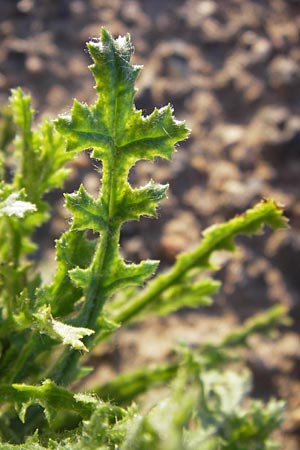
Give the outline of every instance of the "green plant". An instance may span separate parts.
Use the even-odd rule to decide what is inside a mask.
[[[32,131],[33,112],[30,105],[30,98],[19,89],[13,91],[10,102],[12,115],[3,114],[0,201],[1,308],[0,323],[1,352],[0,367],[0,390],[2,403],[0,418],[1,449],[162,449],[166,450],[219,449],[276,449],[269,435],[279,425],[283,403],[272,401],[265,405],[258,401],[242,402],[251,387],[247,370],[239,374],[226,367],[236,359],[236,349],[247,344],[248,337],[254,333],[267,334],[285,320],[283,308],[276,307],[264,314],[251,319],[242,327],[229,334],[218,344],[206,343],[193,350],[181,345],[173,362],[152,368],[142,368],[128,374],[121,374],[110,382],[83,393],[72,390],[72,384],[92,370],[82,364],[83,354],[109,338],[119,328],[152,314],[166,314],[184,307],[194,308],[211,304],[211,296],[219,289],[220,282],[203,275],[214,270],[209,261],[213,253],[220,250],[233,251],[235,235],[257,233],[266,224],[276,229],[285,226],[281,211],[272,200],[263,201],[241,216],[207,229],[199,246],[191,251],[180,255],[171,270],[153,277],[158,265],[158,261],[143,261],[138,264],[126,264],[119,252],[120,228],[125,221],[139,219],[142,215],[155,216],[157,203],[165,197],[168,186],[151,181],[145,186],[133,189],[128,182],[128,171],[140,159],[154,160],[156,156],[170,159],[176,143],[185,139],[189,133],[185,124],[175,120],[170,104],[145,117],[134,108],[135,81],[142,67],[130,64],[132,48],[129,35],[115,39],[103,28],[100,39],[87,43],[94,64],[90,67],[96,81],[97,100],[91,107],[75,101],[71,115],[58,117],[54,125],[46,120],[37,131]],[[92,148],[92,157],[102,162],[101,188],[97,198],[92,197],[82,185],[76,193],[66,195],[66,204],[72,215],[71,226],[56,243],[57,272],[49,285],[44,284],[35,263],[28,258],[35,248],[31,234],[48,218],[48,204],[42,199],[46,191],[62,185],[67,173],[64,164],[78,152]],[[166,382],[171,383],[169,396],[148,412],[142,413],[132,401],[141,393]],[[14,131],[12,121],[17,130],[14,141],[15,163],[11,168],[11,142]],[[96,239],[87,239],[88,230],[93,230]],[[13,171],[13,178],[5,182],[8,173]]]

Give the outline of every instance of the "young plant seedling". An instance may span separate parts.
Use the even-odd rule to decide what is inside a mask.
[[[286,226],[281,209],[271,200],[263,201],[242,215],[206,230],[198,247],[177,257],[175,264],[166,272],[155,275],[159,262],[147,260],[137,264],[125,262],[119,252],[120,230],[125,221],[139,220],[141,216],[156,217],[157,204],[165,197],[168,186],[151,181],[144,186],[132,188],[128,180],[129,169],[140,160],[154,161],[157,156],[170,159],[177,143],[187,138],[189,131],[184,123],[176,120],[170,105],[153,111],[148,117],[134,107],[135,81],[142,67],[130,63],[133,49],[129,35],[115,39],[102,27],[100,39],[91,41],[86,45],[94,63],[90,67],[96,82],[97,99],[91,106],[75,101],[70,115],[61,116],[53,123],[46,120],[35,132],[32,128],[33,114],[29,97],[20,89],[13,90],[10,102],[12,117],[4,114],[1,131],[0,238],[1,275],[0,332],[1,355],[0,362],[0,449],[76,449],[126,450],[271,449],[275,448],[269,436],[281,420],[282,402],[270,401],[266,406],[258,401],[242,402],[250,387],[249,372],[236,373],[226,367],[238,347],[246,346],[248,337],[255,333],[267,334],[284,321],[284,309],[276,307],[264,314],[251,319],[217,344],[205,343],[194,349],[182,346],[175,360],[156,367],[138,369],[133,372],[119,375],[104,385],[97,386],[89,392],[75,392],[73,383],[91,370],[82,364],[83,354],[109,338],[121,327],[154,314],[167,314],[183,307],[197,308],[211,304],[211,295],[219,290],[220,282],[202,275],[211,267],[210,260],[214,252],[235,249],[234,238],[240,234],[252,234],[260,231],[265,224],[275,229]],[[43,284],[38,265],[28,258],[35,248],[32,238],[34,231],[49,217],[48,206],[43,197],[46,192],[62,185],[67,175],[66,162],[85,149],[92,149],[91,156],[102,163],[101,187],[96,199],[81,185],[76,193],[65,195],[67,207],[72,215],[70,227],[56,242],[56,272],[50,284]],[[169,396],[147,412],[132,404],[139,394],[166,382],[171,383]],[[10,149],[14,151],[13,177],[6,181],[10,162]],[[96,237],[93,241],[86,236],[91,229]]]

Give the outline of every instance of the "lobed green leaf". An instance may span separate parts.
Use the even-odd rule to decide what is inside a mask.
[[[134,107],[135,82],[141,67],[130,64],[133,49],[129,35],[115,40],[103,27],[99,41],[90,41],[87,46],[94,63],[90,68],[96,80],[96,89],[98,96],[95,104],[88,106],[75,101],[70,116],[61,116],[56,122],[56,127],[67,139],[67,150],[78,151],[92,147],[92,156],[102,161],[103,169],[102,188],[97,200],[90,196],[82,186],[77,193],[66,196],[67,206],[74,215],[71,231],[90,229],[100,234],[99,244],[93,259],[88,267],[77,266],[69,270],[69,275],[75,286],[85,292],[86,300],[79,318],[88,328],[94,328],[98,317],[105,302],[116,290],[133,285],[141,285],[153,274],[158,264],[154,261],[144,261],[139,264],[126,264],[118,253],[120,227],[125,220],[138,220],[142,215],[155,216],[157,204],[166,194],[167,186],[156,184],[152,181],[140,188],[132,189],[127,179],[130,168],[139,159],[154,159],[157,155],[169,159],[174,149],[174,145],[187,137],[188,131],[183,122],[176,121],[173,116],[173,111],[170,105],[159,110],[155,109],[150,116],[145,117]]]

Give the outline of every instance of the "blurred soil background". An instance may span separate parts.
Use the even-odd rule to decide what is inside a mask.
[[[268,231],[262,236],[239,239],[239,252],[234,256],[220,254],[217,262],[223,266],[218,275],[225,282],[213,308],[203,311],[183,311],[166,319],[156,319],[131,328],[99,355],[96,376],[101,379],[120,369],[163,360],[177,341],[182,340],[192,344],[207,338],[218,338],[251,315],[279,302],[288,306],[294,325],[283,330],[279,340],[272,342],[262,339],[253,340],[254,350],[247,355],[247,363],[254,375],[253,395],[266,400],[272,396],[286,398],[287,407],[280,437],[284,449],[293,450],[300,449],[300,304],[299,300],[300,284],[300,1],[268,0],[37,0],[0,0],[0,101],[4,105],[12,87],[21,86],[32,94],[38,117],[46,114],[51,117],[69,110],[74,96],[80,101],[93,102],[95,98],[92,77],[87,68],[90,60],[85,48],[85,41],[99,36],[100,25],[106,26],[114,36],[130,32],[135,48],[134,62],[145,65],[138,82],[137,107],[149,114],[153,108],[172,102],[177,119],[185,119],[192,130],[191,139],[181,144],[171,163],[159,160],[155,165],[140,161],[130,175],[133,184],[145,183],[152,177],[157,181],[170,183],[169,197],[160,208],[159,221],[147,219],[127,224],[123,229],[122,250],[127,259],[138,260],[148,257],[161,260],[161,270],[171,265],[177,253],[197,245],[204,228],[240,213],[262,198],[270,196],[283,205],[290,222],[290,229],[273,233]],[[42,256],[53,254],[53,241],[67,225],[66,214],[60,194],[49,195],[57,215],[40,233]],[[92,193],[98,188],[99,176],[83,153],[73,165],[73,173],[66,186],[69,191],[76,189],[81,180]]]

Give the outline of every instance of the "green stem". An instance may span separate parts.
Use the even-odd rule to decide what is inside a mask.
[[[165,274],[161,275],[156,278],[154,282],[150,283],[148,288],[139,295],[138,295],[122,310],[113,315],[113,320],[117,323],[125,324],[129,322],[132,318],[140,313],[144,308],[147,305],[153,301],[166,290],[175,283],[177,283],[183,277],[190,267],[186,268],[184,272],[175,266],[175,267]]]
[[[92,392],[97,394],[102,400],[112,400],[121,404],[129,403],[140,394],[146,392],[149,388],[163,384],[173,379],[177,372],[180,366],[179,360],[178,362],[163,364],[163,365],[150,368],[143,368],[129,373],[121,374],[109,382],[90,390]]]
[[[258,223],[262,225],[264,222],[268,222],[270,211],[262,209],[260,212],[254,210],[250,210],[248,216],[242,217],[240,221],[235,218],[228,222],[217,226],[212,231],[208,230],[199,246],[191,252],[180,255],[173,267],[167,273],[157,276],[153,281],[149,283],[148,287],[130,301],[123,309],[115,314],[112,313],[112,319],[117,323],[126,324],[136,316],[149,304],[156,301],[159,296],[171,286],[180,282],[190,270],[199,267],[205,268],[209,266],[209,259],[213,252],[218,250],[225,249],[233,251],[234,247],[232,241],[233,237],[241,233],[245,233],[254,226]]]
[[[43,385],[38,386],[18,384],[6,385],[0,385],[0,396],[3,401],[24,404],[31,402],[42,404],[45,407],[50,407],[59,410],[66,410],[73,411],[79,414],[84,418],[88,418],[94,410],[95,406],[94,402],[85,402],[78,399],[69,391],[63,388],[57,386],[49,381],[45,381]]]
[[[196,352],[204,358],[202,362],[208,369],[213,361],[213,368],[224,363],[224,358],[217,356],[231,349],[246,346],[248,338],[256,334],[265,335],[279,326],[287,323],[286,308],[281,305],[278,305],[263,313],[254,316],[247,320],[239,327],[235,329],[224,337],[218,342],[205,342],[197,346]],[[153,386],[165,383],[172,380],[183,363],[179,359],[171,363],[168,363],[149,368],[138,369],[132,372],[119,375],[115,379],[96,388],[92,388],[90,392],[95,392],[100,398],[109,399],[123,403],[128,403],[133,400],[138,395],[144,392]]]
[[[9,367],[9,371],[7,377],[4,377],[4,381],[7,383],[12,383],[18,379],[23,378],[20,374],[21,373],[30,357],[33,357],[35,350],[36,346],[37,348],[38,334],[36,331],[32,331],[30,336],[26,337],[27,341],[22,349],[19,349],[18,355],[15,360],[11,363]]]
[[[114,192],[117,192],[117,183],[121,182],[115,174],[114,167],[109,167],[109,165],[114,166],[117,162],[117,151],[116,147],[113,143],[111,149],[113,156],[112,160],[106,162],[108,167],[104,167],[102,195],[102,203],[107,205],[108,211],[107,218],[108,216],[107,226],[101,236],[99,245],[92,261],[90,283],[86,290],[86,299],[83,307],[74,324],[83,327],[94,329],[97,327],[96,322],[99,316],[101,310],[109,294],[106,289],[102,286],[103,273],[112,258],[112,253],[116,251],[117,243],[119,242],[120,226],[115,224],[114,216],[115,202]],[[73,381],[76,370],[76,366],[81,355],[76,351],[68,348],[61,358],[54,371],[48,376],[52,379],[60,384],[65,385]],[[94,340],[93,335],[85,339],[86,345],[90,346]]]
[[[102,274],[109,265],[112,255],[119,240],[120,232],[120,226],[115,224],[115,192],[117,192],[117,185],[119,181],[116,176],[114,168],[117,163],[117,148],[112,141],[111,150],[113,156],[111,160],[106,162],[108,166],[104,171],[103,176],[102,203],[107,205],[108,211],[107,215],[108,219],[106,228],[101,235],[100,242],[92,262],[90,283],[86,291],[86,300],[80,318],[80,324],[78,325],[93,329],[96,327],[96,322],[100,312],[106,300],[108,295],[105,289],[101,286],[103,278]],[[94,339],[87,339],[90,341]]]

